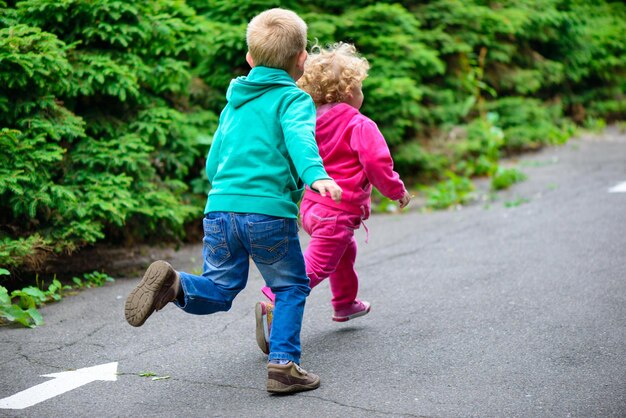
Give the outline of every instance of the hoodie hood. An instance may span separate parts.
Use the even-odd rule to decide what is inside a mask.
[[[337,142],[342,142],[347,139],[342,133],[348,130],[348,125],[352,122],[353,118],[360,114],[358,110],[348,104],[342,103],[333,103],[320,106],[317,111],[316,139],[321,156],[333,154],[333,150],[338,146],[342,146]]]
[[[240,107],[246,103],[261,96],[270,90],[279,86],[288,86],[293,87],[297,85],[285,70],[267,67],[257,66],[252,69],[247,76],[242,76],[232,80],[227,92],[226,98],[229,103],[236,108]]]
[[[344,128],[351,120],[355,116],[360,112],[350,105],[343,103],[333,103],[320,106],[317,110],[317,132],[333,131]]]

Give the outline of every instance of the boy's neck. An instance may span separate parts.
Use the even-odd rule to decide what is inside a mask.
[[[302,51],[296,55],[292,61],[292,65],[289,66],[289,68],[284,69],[294,81],[298,81],[304,73],[304,64],[306,60],[307,56],[307,51]],[[246,59],[251,68],[255,68],[256,66],[252,57],[249,52],[246,55]]]

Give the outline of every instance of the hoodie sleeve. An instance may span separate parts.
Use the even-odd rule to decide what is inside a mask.
[[[354,128],[350,140],[350,144],[353,150],[357,152],[359,160],[363,167],[366,175],[372,185],[378,189],[383,195],[393,200],[399,200],[404,195],[405,189],[404,183],[400,179],[399,174],[393,170],[393,161],[387,144],[382,134],[375,123],[369,119],[365,119]]]
[[[330,179],[324,168],[315,139],[315,134],[316,112],[314,104],[310,96],[303,91],[298,89],[294,94],[289,96],[283,104],[281,111],[281,116],[280,120],[285,140],[286,147],[298,174],[305,184],[311,186],[313,182],[322,179]]]
[[[208,179],[211,184],[213,184],[213,180],[216,173],[219,162],[219,152],[221,145],[222,140],[222,136],[220,128],[222,120],[223,111],[220,115],[219,120],[218,127],[215,133],[214,133],[210,148],[206,159],[205,170]]]
[[[220,133],[218,129],[214,135],[213,140],[211,144],[207,158],[205,168],[208,180],[212,185],[213,179],[217,171],[218,161],[218,153],[221,141],[221,137]]]

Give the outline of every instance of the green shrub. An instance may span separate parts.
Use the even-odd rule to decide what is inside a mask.
[[[498,118],[497,113],[490,113],[486,119],[478,118],[466,126],[467,138],[456,146],[455,153],[456,153],[455,160],[458,161],[457,170],[466,176],[477,176],[492,175],[497,167],[497,162],[500,157],[500,148],[502,147],[504,135],[501,129],[496,125]]]
[[[37,308],[47,303],[59,301],[65,296],[65,292],[81,289],[85,287],[101,287],[107,282],[113,282],[113,278],[104,273],[95,271],[84,275],[82,279],[75,277],[73,286],[63,284],[55,277],[50,285],[46,288],[44,283],[39,281],[39,276],[36,277],[36,286],[30,286],[10,292],[3,286],[0,286],[0,326],[4,323],[17,323],[27,327],[34,327],[44,324],[43,318]],[[0,276],[10,274],[8,270],[4,269],[0,269]]]
[[[31,0],[0,2],[0,156],[0,265],[11,269],[36,268],[50,255],[69,252],[103,241],[116,244],[184,239],[185,224],[200,219],[209,186],[204,175],[204,161],[231,78],[247,73],[245,27],[252,15],[276,5],[294,10],[307,20],[311,43],[353,42],[371,64],[370,76],[364,83],[365,102],[362,111],[376,121],[392,149],[398,169],[404,178],[422,182],[444,180],[432,201],[458,202],[470,193],[452,196],[468,176],[494,176],[500,156],[565,142],[576,130],[572,122],[596,128],[626,117],[626,4],[616,1],[508,0],[499,2],[434,0],[405,2],[360,0],[355,2],[250,0],[235,2],[224,0],[141,0],[133,2],[114,0]]]
[[[400,171],[404,173],[413,173],[413,178],[419,177],[426,181],[431,181],[438,178],[446,169],[450,165],[450,161],[448,157],[441,153],[427,151],[418,141],[405,142],[397,146],[394,153],[394,159],[395,167]]]
[[[447,180],[442,181],[431,187],[424,188],[424,192],[426,197],[426,207],[433,209],[444,209],[455,206],[465,204],[474,199],[474,193],[475,187],[469,178],[459,176],[451,172],[446,172]]]
[[[524,173],[515,168],[508,168],[498,167],[491,180],[491,189],[496,191],[499,190],[503,190],[508,188],[512,185],[519,182],[524,181],[527,177]]]
[[[573,135],[572,125],[563,119],[561,108],[555,105],[548,106],[536,99],[520,97],[508,97],[494,101],[488,105],[489,110],[499,115],[498,123],[504,133],[504,141],[503,148],[508,152],[517,152],[539,148],[546,145],[561,144]]]
[[[103,239],[122,241],[152,238],[169,239],[182,236],[184,222],[201,217],[202,210],[197,199],[188,192],[190,179],[202,174],[200,160],[208,149],[207,135],[216,124],[216,114],[195,104],[189,88],[194,78],[190,63],[197,58],[206,42],[201,28],[204,22],[191,8],[178,1],[139,2],[133,3],[112,0],[74,1],[30,0],[19,2],[9,15],[15,20],[0,26],[0,80],[6,87],[0,94],[0,145],[3,150],[0,154],[0,224],[13,225],[10,230],[0,229],[0,265],[36,267],[50,253],[70,252]]]

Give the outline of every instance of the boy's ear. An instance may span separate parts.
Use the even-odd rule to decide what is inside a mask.
[[[308,56],[308,54],[304,49],[298,56],[296,62],[296,66],[299,70],[303,71],[305,62]]]
[[[250,53],[251,52],[247,52],[246,56],[246,60],[248,64],[249,64],[251,68],[254,68],[255,66],[254,61]]]

